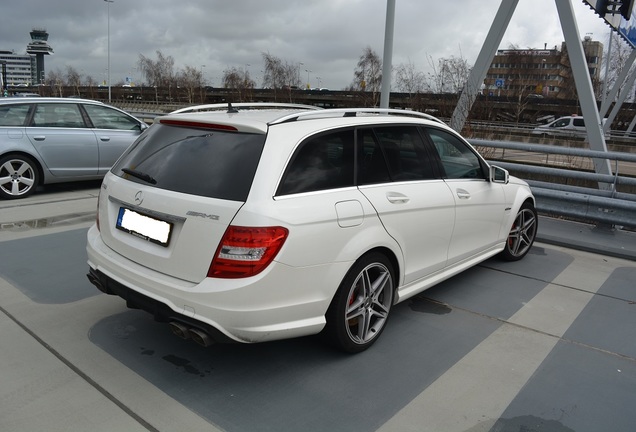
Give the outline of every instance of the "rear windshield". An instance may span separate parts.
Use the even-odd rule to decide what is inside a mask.
[[[236,201],[245,201],[249,192],[265,141],[265,135],[222,131],[155,124],[140,137],[110,170],[116,175],[131,181],[167,190],[207,197]]]

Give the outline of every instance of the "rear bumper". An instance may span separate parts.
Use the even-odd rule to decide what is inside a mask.
[[[87,252],[90,271],[88,277],[102,292],[119,296],[125,300],[129,306],[147,311],[160,321],[185,323],[189,327],[203,330],[216,341],[231,341],[247,343],[263,342],[309,335],[319,333],[325,325],[325,313],[348,266],[347,262],[326,265],[297,268],[281,264],[273,265],[257,276],[239,279],[220,279],[204,278],[199,284],[178,279],[140,265],[115,252],[104,243],[98,231],[94,225],[87,234]]]
[[[199,329],[206,333],[215,343],[232,343],[237,341],[230,338],[214,327],[208,324],[185,315],[177,313],[165,304],[131,289],[109,277],[103,273],[90,267],[87,276],[89,281],[105,294],[118,296],[125,300],[128,308],[135,309],[141,309],[151,314],[157,322],[177,322],[186,325],[187,327]]]

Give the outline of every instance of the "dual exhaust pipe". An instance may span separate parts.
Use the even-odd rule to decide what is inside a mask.
[[[190,339],[199,345],[204,347],[208,347],[214,343],[214,341],[210,335],[205,331],[199,328],[191,327],[183,323],[176,321],[171,321],[168,323],[173,334],[185,340]],[[87,275],[89,281],[101,291],[106,294],[112,295],[116,294],[108,288],[100,279],[98,275],[92,269]],[[127,306],[133,308],[139,308],[140,306],[127,301]]]
[[[208,347],[214,343],[214,342],[207,332],[197,328],[189,327],[182,323],[175,321],[168,323],[173,334],[185,340],[191,339],[199,345],[204,347]]]

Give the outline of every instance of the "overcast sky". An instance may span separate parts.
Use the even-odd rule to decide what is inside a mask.
[[[116,84],[130,75],[136,83],[143,79],[136,70],[139,54],[155,59],[157,50],[174,58],[176,71],[187,65],[201,69],[208,84],[219,86],[224,69],[233,67],[246,68],[260,86],[263,66],[262,53],[266,52],[289,63],[299,63],[303,82],[308,78],[312,87],[318,86],[339,90],[352,83],[355,66],[365,47],[370,46],[382,58],[387,0],[117,0],[109,4],[102,0],[3,0],[0,5],[0,50],[12,50],[23,55],[30,40],[29,33],[33,27],[44,28],[49,32],[49,43],[55,53],[45,59],[45,71],[59,70],[64,73],[68,65],[100,82],[107,74],[108,8],[110,12],[111,83]],[[502,0],[396,0],[393,65],[410,62],[424,72],[430,71],[429,59],[462,57],[473,65]],[[507,48],[512,44],[522,48],[560,47],[563,37],[554,0],[520,0],[500,48]],[[606,45],[609,29],[581,0],[571,0],[577,18],[581,39],[588,33]]]

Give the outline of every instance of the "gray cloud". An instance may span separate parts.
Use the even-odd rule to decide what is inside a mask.
[[[140,53],[153,59],[157,50],[174,57],[177,70],[185,66],[202,67],[207,80],[218,86],[224,69],[231,67],[248,68],[252,77],[258,79],[262,66],[262,53],[267,52],[290,63],[304,63],[300,68],[303,75],[310,69],[309,80],[315,85],[319,75],[324,87],[340,89],[351,83],[358,58],[366,46],[370,46],[382,57],[386,6],[386,0],[321,0],[291,2],[287,0],[184,0],[180,2],[165,0],[115,0],[110,6],[111,80],[116,83],[131,75],[136,81],[141,78],[135,70]],[[0,49],[24,53],[30,40],[29,33],[32,27],[46,27],[55,54],[46,59],[46,69],[64,71],[68,65],[98,80],[104,79],[107,63],[107,3],[102,0],[23,0],[19,2],[3,2],[0,7],[3,24],[0,28]],[[392,64],[411,62],[423,71],[429,71],[429,60],[460,55],[473,64],[500,4],[500,0],[397,0],[396,5],[395,38]],[[554,0],[521,0],[500,47],[506,48],[511,44],[526,48],[560,45],[563,40]],[[582,37],[590,32],[596,40],[606,41],[608,28],[582,1],[572,0]]]

